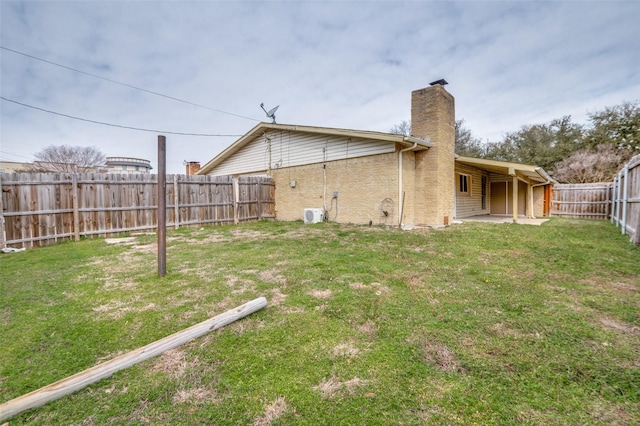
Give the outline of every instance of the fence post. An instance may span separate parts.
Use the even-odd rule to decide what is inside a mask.
[[[618,210],[617,202],[619,195],[619,177],[620,176],[616,175],[613,182],[612,210],[611,221],[614,225],[618,226],[617,218]]]
[[[258,221],[262,220],[262,215],[261,194],[261,178],[257,178],[257,183],[256,181],[257,189],[257,215]]]
[[[240,178],[236,176],[232,176],[232,183],[233,215],[233,223],[238,225],[239,221],[238,215],[239,197],[239,184],[238,179]]]
[[[80,239],[79,203],[78,190],[78,183],[77,174],[73,172],[72,177],[72,197],[73,219],[74,238],[77,243]]]
[[[157,184],[158,194],[157,221],[158,253],[158,275],[163,278],[166,274],[166,140],[165,136],[158,135],[158,169]]]
[[[175,216],[174,223],[174,229],[179,229],[179,208],[178,179],[178,175],[174,175],[173,183],[174,185],[174,218]]]
[[[622,217],[621,232],[624,236],[626,234],[627,216],[628,199],[629,181],[628,170],[629,172],[629,166],[630,165],[626,164],[623,172],[624,174],[624,186],[623,190],[622,209]]]
[[[611,201],[613,188],[613,184],[610,184],[608,188],[607,187],[606,197],[605,216],[605,220],[610,219],[612,210],[611,207]]]
[[[2,181],[0,176],[0,245],[1,249],[6,247],[5,231],[5,225],[3,204],[2,197],[3,192],[2,191]]]

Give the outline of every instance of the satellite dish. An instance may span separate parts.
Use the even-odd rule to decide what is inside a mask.
[[[266,114],[266,116],[272,120],[272,123],[276,123],[276,120],[275,113],[279,107],[279,105],[273,108],[268,111],[264,108],[264,104],[262,102],[260,105],[263,110]]]

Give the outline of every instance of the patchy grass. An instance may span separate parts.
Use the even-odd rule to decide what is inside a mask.
[[[401,231],[366,227],[275,222],[170,231],[167,252],[167,277],[157,277],[155,236],[139,236],[115,244],[100,238],[0,256],[0,399],[2,403],[149,343],[260,296],[266,296],[269,307],[220,330],[116,374],[74,394],[17,416],[11,424],[452,424],[589,424],[628,425],[640,423],[640,251],[607,222],[554,219],[539,227],[508,224],[469,223],[438,230]]]

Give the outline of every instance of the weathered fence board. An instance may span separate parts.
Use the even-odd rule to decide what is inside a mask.
[[[553,198],[552,202],[551,215],[572,218],[583,218],[607,220],[609,217],[611,202],[611,183],[594,183],[590,184],[558,184],[553,186]]]
[[[640,155],[636,155],[624,167],[618,174],[614,180],[613,185],[612,210],[611,221],[621,228],[621,233],[629,235],[634,244],[640,245]]]
[[[132,175],[128,174],[31,174],[0,174],[0,246],[20,246],[28,248],[50,242],[85,236],[99,235],[106,236],[123,232],[157,229],[157,176],[149,174]],[[237,222],[275,218],[275,186],[272,179],[267,177],[196,176],[170,175],[167,179],[167,226],[177,227],[189,225],[237,223]],[[234,187],[243,188],[234,192]]]
[[[622,169],[617,175],[612,183],[574,184],[560,184],[554,185],[551,215],[572,218],[583,218],[609,220],[621,229],[621,233],[629,235],[634,244],[640,245],[640,155],[636,155]]]

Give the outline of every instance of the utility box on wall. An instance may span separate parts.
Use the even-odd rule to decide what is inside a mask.
[[[318,223],[323,221],[324,213],[324,209],[320,208],[308,208],[304,210],[304,223],[309,224]]]

